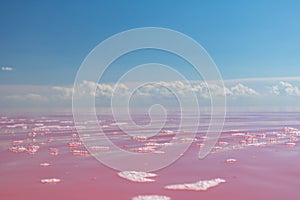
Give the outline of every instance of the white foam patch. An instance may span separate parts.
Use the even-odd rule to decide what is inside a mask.
[[[212,187],[214,187],[222,183],[223,183],[227,182],[225,180],[220,178],[215,178],[217,179],[205,180],[201,180],[195,183],[188,183],[172,185],[165,186],[166,189],[175,190],[189,190],[200,191],[204,191]]]
[[[137,182],[153,182],[156,180],[150,178],[152,177],[156,177],[157,175],[153,173],[142,172],[132,171],[122,171],[124,172],[120,172],[117,174],[121,177],[130,181]]]
[[[140,196],[133,197],[132,200],[170,200],[171,198],[167,196],[153,195],[138,195]]]

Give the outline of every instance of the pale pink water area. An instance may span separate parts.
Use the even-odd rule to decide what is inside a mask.
[[[228,114],[222,135],[210,154],[203,160],[198,159],[198,150],[203,147],[205,123],[200,124],[199,131],[195,139],[189,137],[171,142],[172,138],[176,137],[173,131],[177,130],[176,123],[179,119],[176,114],[168,116],[168,123],[158,135],[151,138],[135,137],[126,137],[114,122],[111,116],[105,115],[99,117],[99,122],[107,136],[117,145],[126,150],[141,153],[152,153],[163,154],[161,147],[183,142],[193,142],[190,148],[174,164],[161,170],[149,173],[132,171],[120,172],[111,169],[98,162],[85,148],[75,129],[72,114],[47,115],[43,114],[30,115],[10,114],[0,116],[0,200],[9,200],[62,199],[67,200],[98,199],[178,199],[203,199],[230,200],[241,199],[245,200],[264,199],[280,200],[284,199],[295,200],[300,199],[299,189],[300,183],[300,113],[294,112],[234,112]],[[110,148],[95,144],[92,149],[103,153],[111,151]],[[138,116],[134,118],[142,124],[146,120],[144,116]],[[85,123],[82,128],[89,125]],[[142,130],[132,130],[137,132]]]

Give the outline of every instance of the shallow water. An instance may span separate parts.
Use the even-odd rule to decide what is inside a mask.
[[[235,112],[228,114],[223,132],[215,147],[205,159],[198,159],[198,153],[203,144],[203,140],[206,118],[204,117],[203,125],[189,149],[172,165],[154,172],[157,176],[150,178],[155,181],[145,182],[135,182],[119,176],[118,172],[105,166],[98,161],[82,146],[73,123],[72,116],[67,114],[28,116],[24,115],[0,116],[0,158],[1,162],[0,171],[0,199],[121,199],[131,199],[138,196],[147,195],[154,195],[170,197],[172,199],[269,199],[299,199],[298,188],[300,184],[300,122],[300,113],[292,112],[267,112],[239,113]],[[120,131],[114,123],[110,116],[99,116],[104,132],[115,144],[127,151],[142,153],[148,152],[164,153],[160,148],[169,143],[175,135],[177,116],[173,116],[162,132],[150,140],[139,137],[133,138],[127,136]],[[189,183],[195,183],[199,181],[216,179],[217,178],[227,181],[203,191],[183,190],[168,190],[165,186]],[[103,153],[110,152],[109,148],[95,144],[94,149]],[[188,134],[184,140],[175,140],[174,144],[191,140]],[[144,123],[144,119],[141,115],[139,123]],[[131,130],[137,133],[141,130]],[[95,132],[91,131],[91,138]]]

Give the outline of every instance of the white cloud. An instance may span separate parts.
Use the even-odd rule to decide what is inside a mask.
[[[168,101],[168,100],[176,98],[175,95],[186,99],[190,99],[194,93],[199,98],[201,98],[209,100],[212,97],[226,95],[232,97],[259,95],[254,89],[238,84],[230,88],[224,87],[214,83],[207,83],[200,81],[189,83],[183,81],[163,82],[158,82],[146,84],[142,86],[138,83],[132,83],[120,84],[116,87],[112,84],[100,84],[89,81],[84,81],[79,84],[76,97],[80,98],[90,96],[102,99],[103,100],[111,100],[112,95],[122,101],[124,97],[128,97],[129,95],[138,95],[135,97],[143,97],[143,101],[164,100]],[[73,90],[73,86],[66,86],[42,87],[42,86],[31,88],[34,86],[26,87],[16,86],[2,89],[8,94],[3,94],[3,97],[8,101],[13,100],[13,102],[23,102],[28,101],[45,103],[46,102],[56,104],[71,104]],[[131,92],[136,86],[140,86],[133,94]]]
[[[238,83],[238,84],[230,88],[230,93],[228,94],[235,96],[255,96],[259,95],[259,93],[253,89],[246,86],[240,83]]]
[[[221,96],[225,95],[236,96],[248,96],[259,95],[259,93],[253,89],[246,86],[240,83],[230,88],[224,87],[218,84],[210,83],[206,83],[202,81],[194,82],[190,84],[186,84],[182,82],[178,81],[174,82],[166,83],[163,84],[168,88],[174,89],[174,90],[178,95],[182,95],[191,94],[190,92],[194,92],[203,98],[208,99],[212,97],[213,96]]]
[[[205,99],[209,99],[215,96],[223,96],[223,95],[239,97],[240,96],[254,96],[260,94],[255,90],[240,83],[230,88],[220,86],[219,84],[210,83],[206,83],[202,81],[199,81],[190,83],[186,83],[182,81],[175,81],[173,82],[165,82],[149,83],[144,85],[137,89],[137,94],[143,96],[148,97],[152,96],[171,97],[174,95],[188,97],[193,94],[194,94]]]
[[[60,94],[56,94],[63,99],[70,99],[72,96],[73,88],[71,87],[53,86],[55,87],[52,87],[52,90],[56,91]]]
[[[128,87],[124,84],[118,84],[116,88],[115,89],[115,85],[111,84],[99,84],[94,82],[88,81],[82,81],[76,89],[77,95],[75,96],[80,97],[84,97],[88,95],[89,96],[110,98],[113,94],[115,95],[120,96],[128,95]],[[55,86],[56,87],[52,87],[52,90],[59,92],[62,97],[67,98],[71,98],[72,96],[73,91],[73,87],[69,87]]]
[[[2,67],[1,70],[4,71],[12,71],[14,69],[11,67],[5,66],[7,67]]]
[[[280,81],[279,84],[275,85],[272,86],[270,92],[273,94],[278,95],[295,96],[300,96],[300,89],[296,86],[295,86],[290,83],[282,81]]]
[[[219,96],[230,95],[232,92],[226,87],[225,86],[223,87],[217,84],[209,84],[201,83],[202,87],[200,91],[202,97],[208,99],[214,96]]]
[[[271,87],[271,92],[270,90],[271,94],[280,95],[280,93],[279,86],[277,85],[275,85]]]
[[[192,91],[193,88],[188,84],[184,84],[183,82],[179,81],[170,82],[166,82],[160,81],[162,82],[152,83],[148,83],[140,86],[136,91],[137,94],[143,96],[170,97],[174,96],[175,95],[179,95],[184,96],[188,95],[188,93]]]
[[[104,84],[95,84],[96,89],[95,93],[93,93],[94,87],[88,88],[90,89],[90,93],[92,96],[103,97],[111,97],[114,91],[114,89],[112,85]]]

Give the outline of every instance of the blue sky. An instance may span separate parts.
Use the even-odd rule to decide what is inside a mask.
[[[30,85],[50,87],[55,86],[69,86],[73,84],[76,73],[87,54],[99,43],[112,35],[129,29],[148,26],[161,27],[177,30],[191,37],[201,44],[209,53],[217,65],[224,79],[266,78],[279,77],[295,77],[300,76],[300,1],[282,1],[242,1],[183,1],[179,2],[171,1],[149,1],[143,0],[131,1],[26,1],[0,1],[0,70],[0,84],[5,94],[12,93],[5,89],[5,85],[17,85],[26,86]],[[176,66],[187,73],[189,79],[197,79],[189,68],[184,66]],[[120,73],[117,69],[114,73]]]
[[[300,74],[300,21],[300,3],[296,1],[195,1],[177,3],[171,1],[46,1],[1,1],[0,12],[0,25],[1,29],[0,36],[0,66],[11,66],[15,70],[11,73],[0,73],[0,84],[26,84],[45,85],[72,84],[77,70],[85,57],[96,45],[108,37],[119,32],[138,27],[155,26],[173,29],[186,34],[198,41],[210,54],[218,66],[224,79],[256,77],[269,77],[296,76]]]

